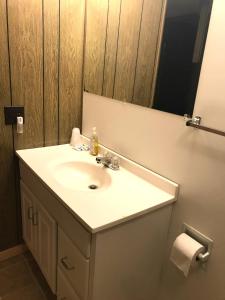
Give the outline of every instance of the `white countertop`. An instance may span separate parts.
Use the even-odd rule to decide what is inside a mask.
[[[121,157],[121,165],[120,170],[116,171],[106,168],[105,171],[111,176],[111,182],[109,187],[95,190],[75,190],[67,188],[55,179],[53,166],[61,162],[82,161],[97,166],[95,158],[87,152],[81,152],[73,150],[69,144],[49,147],[22,150],[16,151],[19,157],[45,184],[70,211],[87,229],[93,233],[131,219],[169,204],[175,201],[178,189],[178,185],[149,170],[146,169],[126,159]],[[100,169],[103,166],[98,165]]]

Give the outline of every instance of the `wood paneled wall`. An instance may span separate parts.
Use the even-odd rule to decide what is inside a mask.
[[[84,82],[85,90],[96,94],[149,107],[151,103],[152,93],[152,88],[154,88],[154,76],[156,69],[158,52],[160,44],[159,42],[161,34],[160,27],[163,22],[164,16],[166,0],[100,0],[87,0],[87,7],[86,47],[85,58],[85,78]]]
[[[71,131],[74,126],[81,127],[81,108],[83,72],[84,30],[85,0],[0,0],[0,164],[0,251],[17,244],[20,240],[19,231],[20,221],[18,217],[19,204],[15,189],[15,173],[14,150],[17,149],[52,145],[69,142]],[[7,105],[23,105],[25,109],[24,135],[18,135],[15,128],[4,125],[3,107]]]
[[[8,44],[7,25],[6,6],[6,2],[1,0],[0,3],[0,250],[1,250],[14,245],[18,238],[17,233],[17,201],[15,195],[15,181],[13,161],[13,135],[11,126],[7,127],[4,124],[4,118],[3,107],[11,104],[10,77],[9,67]]]
[[[26,126],[23,135],[18,135],[14,131],[15,148],[20,149],[25,147],[42,146],[44,141],[43,118],[43,62],[42,9],[42,2],[34,0],[24,0],[22,1],[8,0],[8,20],[9,50],[11,73],[12,103],[14,105],[21,105],[25,107],[26,115]]]
[[[59,130],[58,132],[59,112],[59,106],[58,108],[59,100],[58,90],[59,84],[59,20],[59,1],[52,0],[48,0],[43,2],[43,12],[44,23],[43,42],[44,46],[43,48],[44,54],[43,58],[44,66],[44,80],[43,84],[44,92],[44,117],[43,121],[44,127],[44,142],[45,146],[57,144],[58,142]]]
[[[59,119],[59,142],[62,143],[68,142],[68,138],[71,134],[72,125],[81,125],[81,99],[83,91],[83,62],[84,32],[85,0],[62,0],[60,8],[60,50],[59,97],[61,101],[59,103],[59,108],[60,114],[64,117]]]

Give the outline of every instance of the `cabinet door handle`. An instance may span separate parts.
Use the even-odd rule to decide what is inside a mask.
[[[38,213],[37,212],[33,214],[32,220],[32,224],[35,226],[39,225],[38,224]]]
[[[33,219],[33,208],[31,205],[28,209],[28,219],[31,220]]]
[[[68,257],[66,256],[62,258],[61,257],[61,262],[65,269],[68,270],[73,270],[76,268],[70,264],[68,260]]]

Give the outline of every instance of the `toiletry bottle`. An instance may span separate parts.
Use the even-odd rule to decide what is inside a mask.
[[[96,127],[93,127],[92,131],[92,135],[90,139],[90,154],[96,156],[98,155],[99,149],[98,139],[96,131]]]

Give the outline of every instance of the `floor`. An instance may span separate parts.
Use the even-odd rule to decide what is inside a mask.
[[[56,298],[51,292],[45,280],[32,256],[28,251],[26,253],[9,259],[0,263],[0,300],[56,300]]]

